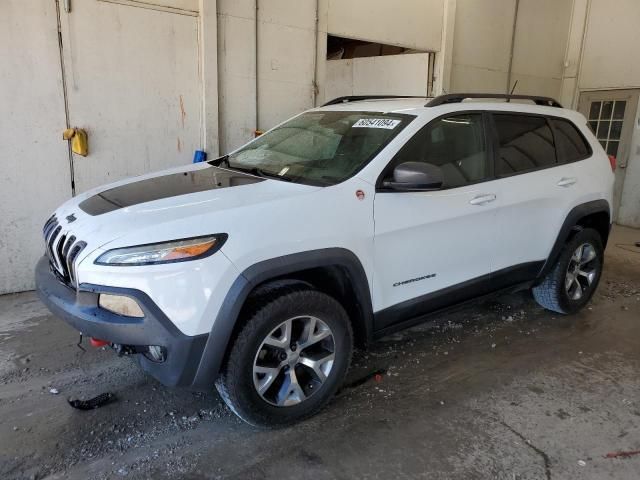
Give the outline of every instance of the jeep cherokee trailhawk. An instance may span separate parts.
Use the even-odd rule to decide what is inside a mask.
[[[611,222],[611,202],[615,165],[589,130],[584,117],[545,97],[451,94],[432,99],[405,97],[344,97],[298,115],[233,152],[215,160],[122,181],[78,195],[56,210],[44,227],[46,254],[36,266],[36,282],[41,297],[51,310],[97,344],[108,344],[120,353],[136,355],[142,368],[166,385],[209,390],[215,385],[226,403],[239,417],[256,426],[292,423],[319,410],[339,388],[350,363],[352,348],[424,320],[426,316],[471,298],[506,290],[530,289],[541,306],[558,313],[571,314],[587,304],[598,283]]]

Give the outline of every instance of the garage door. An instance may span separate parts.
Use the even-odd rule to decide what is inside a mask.
[[[201,92],[198,65],[198,30],[197,1],[131,2],[124,0],[85,0],[71,2],[69,11],[61,11],[62,42],[70,125],[86,129],[89,141],[88,157],[73,155],[73,176],[77,193],[111,181],[190,162],[200,143]]]
[[[0,73],[0,294],[31,289],[33,285],[33,270],[36,259],[43,253],[43,244],[40,233],[43,224],[52,208],[71,196],[71,182],[67,144],[60,139],[65,123],[65,115],[57,35],[56,4],[49,0],[1,0],[0,5],[0,16],[2,23],[0,30],[0,57],[2,64]]]
[[[40,230],[46,219],[56,207],[76,193],[126,177],[191,162],[194,150],[201,146],[201,97],[198,44],[198,0],[59,0],[1,0],[0,8],[3,27],[0,31],[0,57],[3,63],[0,72],[0,218],[0,294],[33,289],[33,269],[44,248]],[[68,124],[83,129],[88,133],[88,156],[71,155],[61,134]]]

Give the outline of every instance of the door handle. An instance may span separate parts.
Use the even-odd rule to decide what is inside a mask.
[[[567,187],[572,185],[576,183],[577,179],[573,177],[562,177],[557,183],[558,186]]]
[[[482,205],[493,201],[497,198],[495,194],[488,194],[486,195],[482,195],[475,197],[468,202],[472,205]]]

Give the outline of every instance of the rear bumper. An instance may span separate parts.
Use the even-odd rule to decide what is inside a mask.
[[[53,314],[64,320],[84,335],[123,345],[139,346],[158,345],[166,349],[166,360],[161,363],[153,362],[142,355],[136,355],[139,363],[143,369],[165,385],[195,387],[194,382],[209,335],[187,336],[180,331],[145,293],[134,289],[109,287],[82,283],[77,291],[61,282],[51,269],[47,257],[42,257],[36,266],[35,277],[38,294],[43,302]],[[98,307],[98,297],[100,293],[106,293],[129,296],[136,300],[144,312],[144,318],[134,318],[121,316]]]

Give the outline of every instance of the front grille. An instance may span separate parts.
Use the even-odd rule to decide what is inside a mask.
[[[64,231],[57,218],[54,214],[45,224],[43,228],[43,233],[45,241],[45,249],[51,265],[54,270],[64,282],[76,288],[75,265],[75,261],[80,253],[86,246],[86,242],[82,241],[78,241],[76,237],[68,231]]]

